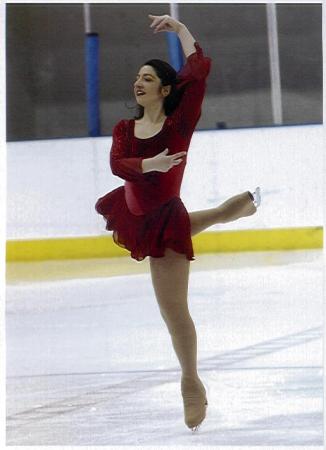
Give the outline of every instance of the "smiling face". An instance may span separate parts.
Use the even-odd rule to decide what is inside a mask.
[[[137,103],[145,107],[151,104],[158,102],[162,103],[165,97],[169,94],[170,90],[170,86],[162,86],[161,81],[153,67],[149,65],[142,66],[137,75],[134,84],[134,92],[136,99]]]

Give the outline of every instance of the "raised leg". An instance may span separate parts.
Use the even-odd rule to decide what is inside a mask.
[[[192,236],[199,233],[212,225],[219,223],[225,223],[233,221],[243,217],[249,216],[255,213],[257,209],[253,202],[249,191],[247,191],[230,198],[215,208],[197,211],[189,212],[189,216],[191,224],[191,234]]]
[[[186,259],[185,255],[179,254],[170,249],[166,249],[165,256],[161,258],[156,258],[150,257],[150,267],[152,280],[155,293],[161,314],[166,324],[171,337],[173,346],[182,370],[181,389],[184,403],[185,423],[190,428],[195,428],[204,420],[206,412],[206,394],[205,389],[198,375],[197,368],[197,339],[196,330],[188,308],[188,286],[190,261]]]

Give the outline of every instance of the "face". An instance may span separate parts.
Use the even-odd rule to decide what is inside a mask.
[[[168,94],[170,90],[170,87],[161,85],[161,81],[157,74],[152,66],[148,65],[143,65],[136,76],[134,84],[134,92],[136,99],[137,103],[144,107],[153,103],[158,102],[162,103],[164,99]]]

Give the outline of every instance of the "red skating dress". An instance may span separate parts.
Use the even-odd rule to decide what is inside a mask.
[[[95,210],[103,216],[106,222],[106,229],[113,232],[114,242],[121,247],[129,250],[132,258],[141,261],[147,256],[158,257],[164,256],[167,247],[186,256],[189,261],[194,259],[189,215],[180,197],[180,189],[187,158],[183,156],[183,161],[165,173],[157,171],[142,173],[142,160],[154,156],[167,148],[170,154],[188,150],[193,132],[201,114],[201,108],[206,86],[206,79],[210,71],[211,59],[204,56],[201,48],[196,41],[195,45],[196,51],[188,56],[186,63],[177,74],[178,88],[184,88],[183,96],[176,110],[166,118],[161,131],[151,137],[144,139],[134,137],[134,120],[122,120],[114,126],[112,146],[110,153],[111,172],[125,180],[125,184],[108,193],[96,201]]]

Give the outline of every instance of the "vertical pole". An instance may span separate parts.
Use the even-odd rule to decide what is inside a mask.
[[[87,103],[88,125],[88,136],[98,136],[101,134],[100,129],[99,98],[99,38],[97,33],[91,32],[90,4],[84,4],[85,43],[85,51],[86,73],[86,87]]]
[[[280,74],[279,49],[278,40],[277,17],[276,5],[272,3],[266,3],[267,27],[269,51],[270,69],[271,90],[272,108],[274,125],[275,124],[279,125],[283,123],[282,110],[282,98]]]
[[[83,10],[84,14],[84,20],[85,32],[86,34],[91,32],[91,23],[90,8],[90,4],[85,3],[83,6],[84,6]]]
[[[170,63],[176,71],[179,71],[183,65],[183,53],[181,44],[179,39],[176,33],[172,32],[166,32],[167,37],[169,54]],[[170,3],[170,14],[173,19],[179,20],[179,16],[178,5],[177,3]]]

